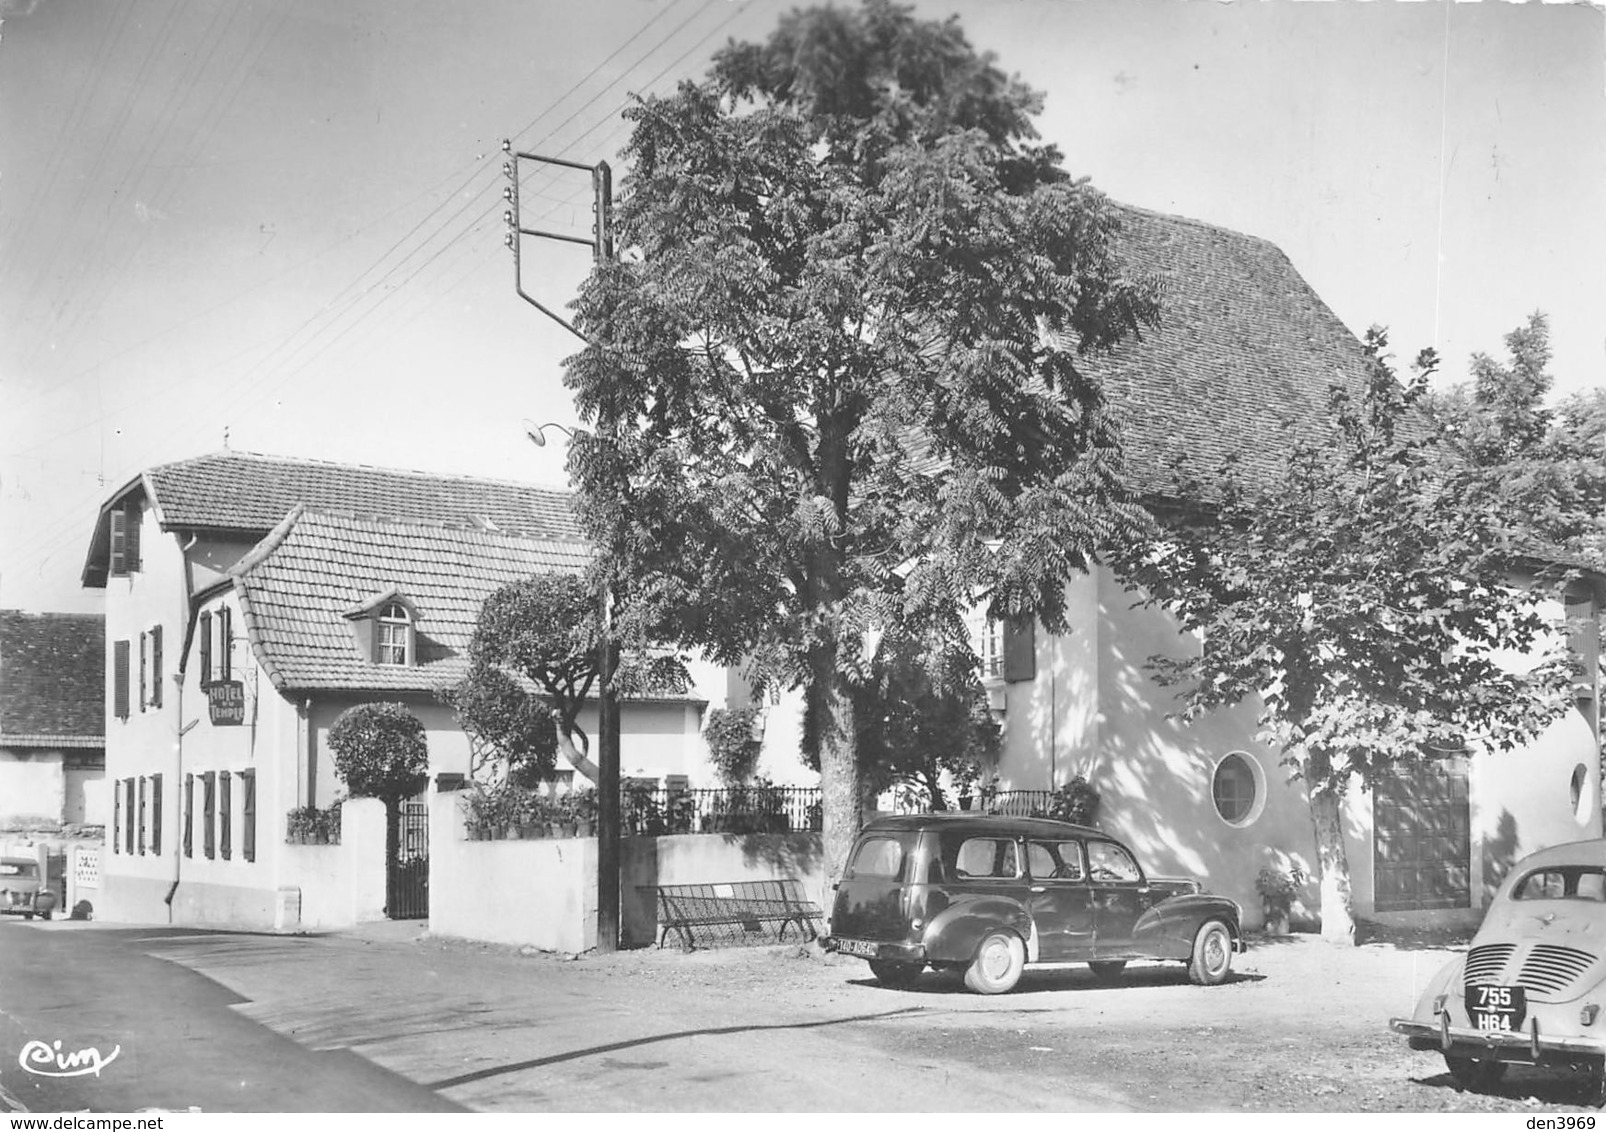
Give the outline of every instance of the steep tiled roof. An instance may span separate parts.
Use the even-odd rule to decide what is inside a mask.
[[[1282,251],[1267,241],[1197,221],[1119,205],[1123,229],[1116,240],[1115,255],[1130,276],[1155,275],[1163,281],[1160,324],[1123,343],[1110,356],[1084,358],[1078,364],[1102,379],[1111,404],[1121,416],[1128,463],[1138,487],[1161,491],[1169,485],[1171,457],[1180,450],[1199,474],[1214,471],[1231,454],[1251,480],[1274,474],[1294,432],[1325,427],[1329,389],[1335,383],[1357,391],[1365,385],[1362,345],[1302,278]]]
[[[155,467],[134,478],[106,501],[91,540],[82,577],[84,586],[104,586],[109,562],[107,511],[127,499],[141,497],[156,508],[164,528],[232,532],[258,539],[298,506],[391,520],[497,531],[535,538],[567,540],[580,538],[569,492],[506,481],[271,456],[227,450]]]
[[[146,473],[165,527],[266,531],[278,523],[295,505],[391,520],[496,530],[535,538],[568,539],[579,538],[567,491],[539,488],[520,483],[328,462],[279,458],[231,450],[152,468]]]
[[[516,537],[501,533],[371,519],[298,508],[232,570],[246,632],[255,655],[276,687],[283,691],[334,689],[405,691],[431,691],[456,681],[466,669],[467,650],[482,600],[502,584],[544,572],[577,572],[583,568],[590,551],[582,542]],[[360,652],[348,613],[374,595],[394,588],[417,610],[417,667],[380,666]]]
[[[105,641],[104,618],[99,614],[30,613],[0,609],[0,746],[25,747],[100,747],[104,745],[104,693]]]

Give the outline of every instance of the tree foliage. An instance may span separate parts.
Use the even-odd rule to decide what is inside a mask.
[[[761,709],[754,707],[732,709],[713,708],[704,727],[704,738],[709,749],[711,761],[721,780],[729,786],[744,783],[752,776],[761,753],[762,743],[756,732],[761,716]]]
[[[1194,484],[1180,489],[1202,521],[1176,526],[1171,538],[1131,565],[1134,576],[1203,643],[1195,654],[1154,660],[1161,678],[1181,687],[1187,717],[1258,695],[1262,736],[1296,770],[1309,791],[1323,874],[1324,934],[1347,935],[1351,927],[1347,870],[1338,806],[1353,776],[1369,786],[1392,769],[1470,747],[1508,750],[1528,742],[1565,707],[1569,670],[1541,607],[1547,590],[1512,586],[1505,515],[1476,490],[1478,470],[1445,458],[1445,446],[1416,412],[1434,363],[1430,354],[1420,358],[1414,380],[1402,386],[1386,363],[1386,336],[1376,330],[1367,336],[1368,385],[1359,398],[1334,390],[1330,435],[1294,444],[1281,476],[1261,486],[1243,484],[1229,468],[1211,493]],[[1527,671],[1514,671],[1504,656],[1514,652],[1544,658]]]
[[[328,741],[336,770],[353,796],[378,798],[391,808],[422,791],[427,783],[428,753],[423,723],[401,703],[361,703],[343,711],[329,728]]]
[[[448,697],[475,739],[493,749],[516,777],[532,781],[550,776],[555,766],[554,752],[559,750],[578,773],[596,783],[599,769],[590,757],[590,739],[579,719],[598,687],[603,633],[596,577],[548,572],[504,585],[487,597],[482,606],[470,647],[470,671]],[[616,628],[613,639],[621,643],[613,679],[621,695],[680,692],[686,687],[687,673],[681,657],[646,644],[637,619]],[[517,678],[528,681],[534,691],[526,691]]]
[[[980,597],[997,615],[1038,615],[1051,631],[1065,628],[1064,585],[1100,544],[1141,528],[1147,517],[1125,489],[1116,431],[1097,382],[1077,363],[1156,317],[1156,286],[1122,277],[1108,253],[1118,220],[1099,192],[1063,172],[1057,150],[1034,141],[1039,96],[970,45],[956,21],[927,22],[886,1],[793,12],[764,44],[732,44],[717,55],[707,79],[635,104],[616,228],[623,256],[596,269],[577,300],[577,324],[594,344],[569,361],[566,379],[594,432],[576,437],[570,460],[589,531],[619,565],[615,582],[674,639],[729,664],[756,658],[761,681],[808,688],[825,793],[827,869],[837,871],[859,822],[861,786],[852,690],[872,680],[877,635],[963,642],[963,612]]]
[[[1464,489],[1473,492],[1478,503],[1490,511],[1511,554],[1557,549],[1598,556],[1606,552],[1606,390],[1573,395],[1554,408],[1547,404],[1555,382],[1547,367],[1551,356],[1546,316],[1537,312],[1505,337],[1509,360],[1503,363],[1481,353],[1471,359],[1472,380],[1431,399],[1429,405],[1440,427]]]

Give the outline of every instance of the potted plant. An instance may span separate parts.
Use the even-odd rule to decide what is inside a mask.
[[[1256,877],[1256,888],[1261,899],[1267,934],[1286,935],[1289,931],[1289,922],[1293,906],[1307,878],[1303,869],[1296,864],[1286,868],[1270,866],[1262,868]]]
[[[320,813],[314,806],[301,806],[290,810],[287,815],[287,823],[286,842],[293,844],[307,844],[313,835]]]
[[[577,836],[588,837],[593,835],[597,811],[597,802],[594,789],[587,788],[573,791],[568,795],[568,801],[575,818]]]

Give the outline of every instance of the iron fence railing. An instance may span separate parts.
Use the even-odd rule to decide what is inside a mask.
[[[1016,817],[1049,814],[1058,795],[1054,790],[1001,790],[975,795],[968,807],[950,797],[953,810],[968,809],[973,812]],[[895,795],[892,813],[911,814],[930,812],[929,796],[925,792],[899,791]]]
[[[627,786],[622,793],[621,822],[623,834],[650,836],[685,833],[754,833],[820,831],[823,827],[820,788],[758,785],[720,788],[671,788],[660,786]]]

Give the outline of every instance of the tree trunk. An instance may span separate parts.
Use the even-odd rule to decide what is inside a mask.
[[[575,772],[595,786],[600,781],[600,769],[597,763],[591,760],[577,747],[569,733],[559,726],[557,730],[557,742],[559,750]]]
[[[862,825],[863,790],[857,755],[853,701],[836,673],[834,659],[822,650],[811,666],[818,694],[807,697],[818,716],[814,722],[819,745],[823,819],[823,861],[827,890],[841,879],[853,841]]]
[[[1330,942],[1353,946],[1355,941],[1355,925],[1353,917],[1351,884],[1343,833],[1343,797],[1335,791],[1321,786],[1311,786],[1310,801],[1320,873],[1320,907],[1323,938]]]

